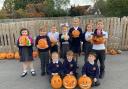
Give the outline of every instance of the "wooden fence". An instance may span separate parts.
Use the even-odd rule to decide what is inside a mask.
[[[67,23],[71,24],[71,18],[72,20],[71,16],[70,18],[65,19],[49,20],[51,19],[47,20],[38,20],[40,19],[36,20],[28,21],[12,22],[0,23],[0,52],[6,52],[10,51],[13,52],[18,50],[16,44],[17,39],[19,36],[19,32],[21,28],[28,28],[32,37],[35,38],[38,33],[38,30],[39,28],[47,23],[48,27],[48,29],[49,31],[52,24],[56,24],[58,30],[60,31],[60,23],[62,23],[69,22]],[[84,29],[82,30],[86,29],[84,28],[86,23],[91,19],[92,20],[94,24],[94,29],[95,27],[95,25],[96,21],[100,19],[104,21],[104,30],[108,32],[109,34],[108,42],[107,43],[107,47],[113,48],[117,49],[126,50],[128,49],[128,17],[119,18],[115,17],[107,18],[82,18],[81,16],[80,20],[81,18],[81,22],[80,26]]]

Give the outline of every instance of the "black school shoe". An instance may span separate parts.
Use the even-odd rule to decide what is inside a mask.
[[[31,75],[34,76],[36,76],[36,72],[35,71],[31,71]]]
[[[101,72],[99,76],[100,79],[103,79],[105,74],[105,72]]]
[[[43,72],[42,71],[41,76],[44,76],[45,74],[45,72]]]
[[[27,74],[27,72],[23,72],[21,75],[21,77],[25,77]]]

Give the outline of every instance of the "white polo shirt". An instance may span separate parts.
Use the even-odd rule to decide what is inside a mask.
[[[105,44],[93,44],[93,45],[92,49],[97,50],[105,50]],[[107,40],[108,36],[108,33],[104,31],[101,32],[106,36],[104,36]]]

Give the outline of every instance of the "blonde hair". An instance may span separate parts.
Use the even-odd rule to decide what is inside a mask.
[[[74,55],[73,51],[69,50],[66,55],[69,56],[74,56]]]

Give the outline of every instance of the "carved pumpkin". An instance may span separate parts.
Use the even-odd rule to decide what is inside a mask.
[[[51,85],[53,89],[58,89],[62,87],[62,80],[59,75],[54,75],[51,80]]]
[[[17,59],[21,59],[20,58],[19,52],[15,52],[14,56],[16,60]]]
[[[5,59],[6,57],[6,53],[0,53],[0,59]]]
[[[92,84],[92,82],[91,78],[87,77],[88,76],[84,77],[86,76],[81,76],[78,81],[78,84],[81,89],[90,89]]]
[[[38,52],[37,51],[33,51],[33,56],[35,59],[38,55]]]
[[[63,86],[67,89],[74,89],[75,88],[77,84],[77,80],[76,80],[75,76],[71,75],[68,75],[64,77],[63,82]]]
[[[109,52],[109,54],[114,55],[118,54],[117,53],[117,51],[113,49],[112,48]]]
[[[30,39],[26,36],[21,36],[19,39],[19,44],[22,44],[24,46],[30,46],[31,44]]]
[[[79,37],[80,33],[80,31],[78,30],[73,30],[72,33],[72,35],[74,38]]]
[[[46,39],[40,39],[38,42],[39,49],[40,48],[47,48],[48,46]]]
[[[14,53],[10,52],[6,54],[6,58],[9,59],[13,59],[14,57]]]
[[[105,40],[103,36],[93,36],[92,39],[92,43],[95,44],[104,44]]]

